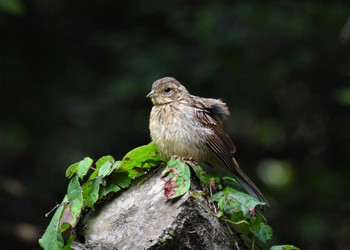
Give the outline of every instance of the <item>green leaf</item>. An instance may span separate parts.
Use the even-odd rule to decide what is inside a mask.
[[[343,105],[345,105],[350,106],[350,88],[341,88],[343,89],[338,89],[334,94],[335,100],[339,103]]]
[[[115,182],[118,186],[122,188],[126,188],[130,186],[131,182],[131,178],[129,177],[127,173],[119,173],[115,174],[116,178],[115,176]]]
[[[64,208],[63,204],[68,201],[67,196],[65,196],[61,204],[62,204],[56,211],[49,224],[43,236],[39,239],[39,243],[42,248],[46,250],[46,249],[49,250],[54,249],[52,250],[60,249],[64,246],[64,242],[63,238],[59,229],[60,225],[60,219]]]
[[[117,192],[121,190],[121,188],[119,186],[112,182],[106,182],[105,184],[100,187],[99,194],[99,198],[101,199],[106,196],[110,193],[113,192]]]
[[[125,155],[118,170],[130,172],[129,173],[130,178],[135,178],[139,176],[144,174],[146,170],[152,167],[159,165],[159,163],[163,161],[158,154],[156,145],[152,142],[146,145],[136,148]]]
[[[109,175],[111,171],[111,168],[113,163],[109,161],[106,161],[106,162],[102,164],[101,168],[99,169],[98,176],[104,176],[102,177]]]
[[[96,163],[96,169],[100,169],[103,164],[107,162],[111,162],[112,163],[114,162],[114,158],[112,156],[108,155],[106,156],[104,156],[99,159]]]
[[[93,162],[93,161],[90,157],[86,157],[81,161],[79,163],[77,169],[78,177],[79,175],[80,179],[84,179],[83,178],[87,173]]]
[[[80,162],[76,162],[78,163],[75,163],[71,165],[70,165],[66,171],[66,177],[70,178],[74,174],[77,172],[78,166]]]
[[[62,249],[63,250],[69,250],[73,249],[71,247],[72,243],[76,240],[76,236],[75,235],[71,233],[69,238],[66,244]]]
[[[101,177],[99,177],[92,181],[90,192],[88,194],[84,195],[84,206],[88,206],[92,208],[93,208],[94,203],[95,204],[99,197],[99,194],[100,186],[103,180],[103,177],[99,176]]]
[[[218,202],[219,203],[221,199],[224,199],[224,203],[222,200],[221,203],[225,205],[222,208],[224,212],[231,215],[240,211],[242,211],[244,216],[247,217],[251,217],[252,214],[253,216],[255,212],[254,208],[258,205],[263,205],[264,203],[249,195],[236,190],[230,187],[226,187],[224,190],[213,195],[212,198],[213,200]]]
[[[243,213],[241,212],[239,212],[231,216],[231,220],[235,226],[236,230],[242,234],[247,236],[251,233],[250,228],[250,223],[249,223],[247,218],[243,216]],[[252,238],[251,236],[250,238]]]
[[[170,198],[175,198],[183,195],[189,190],[190,186],[190,170],[188,164],[180,159],[179,157],[172,157],[169,161],[166,168],[162,173],[162,177],[165,181],[164,193],[165,197]]]
[[[105,156],[101,158],[96,162],[96,170],[98,170],[98,176],[106,176],[110,174],[112,170],[112,166],[114,161],[114,158],[111,156]]]
[[[263,222],[259,222],[261,223],[256,223],[250,226],[250,230],[261,242],[265,243],[272,238],[273,232],[272,234],[272,229],[270,226]]]
[[[189,160],[188,165],[190,165],[191,166],[195,173],[198,178],[199,178],[200,182],[204,184],[204,185],[209,187],[210,185],[210,177],[209,179],[208,175],[202,168],[199,164],[195,162],[190,162]]]
[[[301,249],[292,245],[279,245],[277,246],[273,246],[269,249],[272,250],[299,250]]]
[[[67,199],[68,197],[68,205],[65,207],[63,215],[61,220],[62,228],[63,231],[67,229],[67,225],[63,224],[67,223],[73,227],[75,226],[83,206],[83,200],[82,189],[79,182],[78,177],[79,176],[74,176],[72,180],[70,182],[68,188]]]

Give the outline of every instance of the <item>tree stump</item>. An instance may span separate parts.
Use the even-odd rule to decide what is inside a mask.
[[[83,236],[78,238],[82,242],[74,242],[72,248],[77,250],[86,249],[94,249],[98,250],[107,249],[129,250],[138,249],[208,249],[212,250],[241,249],[239,250],[247,249],[239,238],[239,236],[229,224],[219,219],[212,213],[205,209],[208,205],[207,199],[201,197],[200,201],[190,196],[191,191],[202,189],[197,180],[192,180],[191,186],[191,190],[181,197],[173,200],[169,200],[164,197],[164,181],[160,180],[161,170],[157,170],[156,172],[147,174],[148,179],[141,183],[132,186],[98,207],[94,210],[89,211],[76,231],[77,234]]]

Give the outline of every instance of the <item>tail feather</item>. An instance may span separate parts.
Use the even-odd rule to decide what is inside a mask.
[[[266,203],[266,207],[270,207],[269,203],[268,202],[265,198],[261,192],[256,186],[241,169],[240,169],[238,164],[234,158],[233,159],[235,166],[236,164],[235,171],[236,169],[235,173],[232,173],[233,176],[237,181],[248,193],[250,195],[256,198],[260,201]]]

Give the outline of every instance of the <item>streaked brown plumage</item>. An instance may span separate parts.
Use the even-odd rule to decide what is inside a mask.
[[[191,95],[183,85],[173,78],[169,77],[165,77],[154,82],[152,86],[152,91],[146,96],[152,99],[154,105],[151,112],[150,119],[150,131],[152,139],[158,147],[161,155],[167,159],[174,155],[178,155],[184,157],[190,157],[199,162],[203,161],[214,167],[218,167],[224,169],[238,181],[249,194],[268,204],[268,203],[262,194],[252,181],[248,178],[240,168],[233,156],[236,150],[235,146],[229,137],[225,132],[222,125],[224,119],[229,116],[229,111],[225,103],[220,100],[208,98],[204,98]]]

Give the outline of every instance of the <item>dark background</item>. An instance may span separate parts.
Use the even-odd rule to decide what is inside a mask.
[[[140,0],[116,1],[20,1],[1,0],[0,5],[0,166],[1,244],[4,249],[38,249],[37,239],[42,235],[51,218],[43,217],[65,195],[68,182],[64,175],[66,167],[86,156],[96,159],[109,154],[119,159],[132,148],[149,143],[148,118],[152,103],[145,98],[154,80],[166,76],[173,76],[185,85],[192,94],[223,99],[230,107],[232,115],[225,125],[238,150],[236,157],[243,169],[256,183],[271,202],[272,208],[265,213],[269,223],[274,228],[274,238],[271,244],[293,244],[306,249],[350,249],[350,201],[349,197],[350,78],[350,22],[346,24],[349,15],[350,4],[343,1],[298,3],[294,1],[280,1],[276,4],[240,1],[144,1]]]

